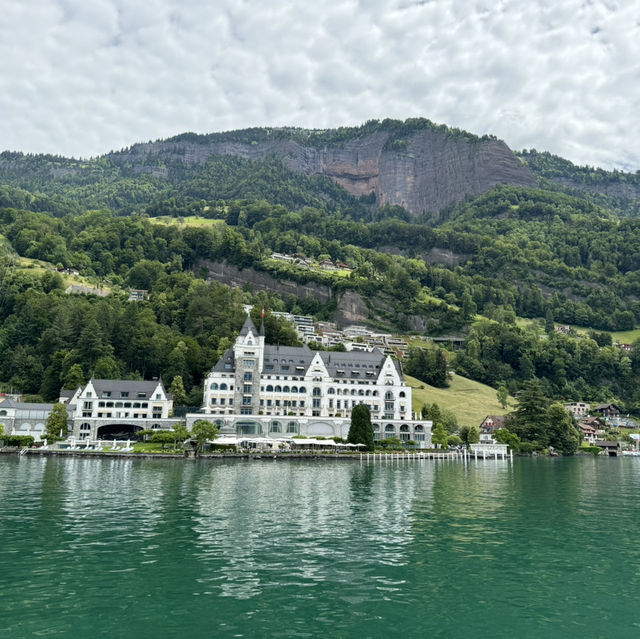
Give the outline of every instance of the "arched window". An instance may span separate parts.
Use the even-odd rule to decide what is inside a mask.
[[[283,388],[283,392],[286,393],[290,392],[290,390],[289,386],[286,386],[286,384]]]
[[[379,432],[380,430],[380,425],[376,423],[375,422],[372,426],[374,432]]]
[[[378,396],[378,394],[379,394],[377,390],[374,390],[372,393],[373,396]]]
[[[359,389],[358,391],[358,395],[360,396],[364,396],[364,392],[363,389]]]
[[[313,393],[312,393],[314,397],[319,397],[321,394],[321,389],[317,387],[316,387],[314,388],[313,389]]]
[[[5,409],[1,409],[3,410],[0,410],[0,416],[5,416],[7,415],[7,411]]]
[[[371,395],[371,391],[369,390],[367,390],[365,394],[366,396],[370,396]]]
[[[298,427],[296,423],[297,422],[289,421],[287,425],[287,433],[297,433],[298,431]]]
[[[227,384],[225,383],[221,383],[220,386],[220,390],[227,390]]]
[[[401,398],[405,398],[405,393],[404,391],[400,391],[399,396]]]
[[[414,429],[415,432],[420,432],[420,433],[424,432],[424,429],[422,425],[416,425]]]
[[[394,432],[395,430],[394,426],[391,424],[387,424],[385,427],[385,432]]]
[[[274,392],[281,392],[281,387],[282,386],[276,385],[274,390],[276,391]]]
[[[91,425],[88,423],[82,423],[80,426],[80,431],[90,431],[91,429]]]
[[[298,391],[298,390],[297,386],[292,386],[291,388],[291,392],[293,393],[297,393]]]
[[[332,387],[331,386],[328,390],[328,394],[335,394],[335,389]]]
[[[404,424],[400,426],[400,432],[409,432],[409,426],[405,424]]]
[[[387,391],[385,394],[385,400],[393,400],[394,398],[393,394],[391,391]]]
[[[273,421],[270,426],[270,432],[274,433],[278,433],[282,432],[280,423],[277,421]]]
[[[162,425],[155,423],[153,424],[152,425],[152,429],[155,430],[160,430]]]
[[[356,395],[356,391],[355,389],[351,389],[351,394],[352,396]]]
[[[301,393],[306,393],[306,387],[304,386],[300,386],[298,392]]]
[[[273,392],[273,385],[269,384],[268,386],[267,384],[266,391],[269,392]]]
[[[218,390],[218,384],[214,382],[210,386],[210,390]]]

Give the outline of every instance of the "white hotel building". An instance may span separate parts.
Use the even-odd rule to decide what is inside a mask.
[[[414,440],[421,447],[431,447],[431,422],[414,419],[412,413],[412,389],[405,384],[400,364],[376,348],[371,352],[337,352],[313,351],[306,346],[298,347],[265,345],[263,327],[259,332],[248,316],[233,347],[227,350],[208,375],[204,385],[203,407],[200,413],[187,415],[187,428],[199,419],[207,419],[217,423],[222,433],[279,438],[298,434],[308,436],[347,437],[350,425],[351,409],[360,403],[370,406],[375,440],[397,437],[405,441]]]

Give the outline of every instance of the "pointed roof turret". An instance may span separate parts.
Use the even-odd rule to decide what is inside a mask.
[[[240,331],[239,336],[243,337],[247,335],[251,331],[254,336],[258,336],[258,332],[254,324],[249,315],[247,317]]]

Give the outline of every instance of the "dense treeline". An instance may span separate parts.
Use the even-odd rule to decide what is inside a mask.
[[[613,211],[622,216],[638,217],[640,213],[640,171],[632,173],[617,170],[609,171],[597,167],[585,166],[578,166],[565,159],[547,152],[540,152],[532,149],[521,151],[519,155],[538,177],[539,185],[546,189],[559,190],[585,198]]]
[[[93,376],[101,378],[143,378],[162,377],[168,386],[177,375],[181,376],[193,405],[201,403],[200,383],[204,374],[230,345],[245,317],[243,304],[255,303],[254,318],[258,322],[259,308],[300,311],[293,303],[288,305],[278,296],[261,293],[256,295],[217,284],[208,284],[187,272],[176,272],[163,267],[156,269],[151,298],[148,302],[129,302],[127,293],[115,293],[105,297],[64,294],[62,280],[19,272],[5,278],[0,303],[2,326],[0,333],[0,384],[30,393],[39,393],[47,400],[55,400],[61,387],[72,388]],[[293,327],[267,314],[266,332],[269,342],[293,345],[298,343]]]

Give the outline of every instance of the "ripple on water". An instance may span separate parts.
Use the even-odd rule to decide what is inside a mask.
[[[179,464],[137,460],[40,459],[0,457],[0,485],[8,487],[0,501],[0,560],[3,596],[0,600],[0,630],[4,639],[32,636],[173,636],[186,631],[189,637],[232,636],[296,637],[421,635],[460,636],[581,636],[633,636],[637,633],[635,607],[640,587],[640,550],[636,542],[640,513],[634,506],[640,487],[640,462],[621,459],[517,460],[512,463],[444,464],[273,463]]]

